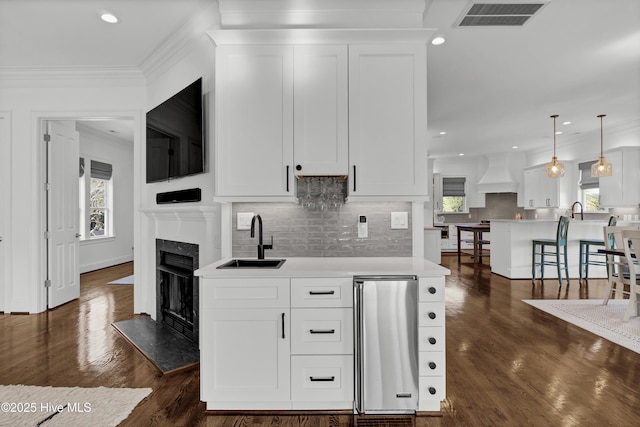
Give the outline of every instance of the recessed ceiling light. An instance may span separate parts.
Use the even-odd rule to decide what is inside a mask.
[[[459,153],[459,156],[464,156],[464,153]]]
[[[446,135],[447,132],[446,131],[442,131],[438,134],[442,135]]]
[[[561,124],[565,125],[568,125],[572,123],[571,121],[566,121]]]
[[[560,131],[556,131],[556,133],[554,134],[559,135],[563,133],[564,132]]]
[[[445,38],[442,36],[437,36],[430,42],[434,45],[440,45],[444,43],[445,42]]]
[[[114,24],[118,22],[118,18],[114,15],[110,13],[106,12],[105,12],[100,15],[101,20],[108,23]]]
[[[520,147],[516,145],[515,145],[511,147],[513,148],[511,149],[517,149]]]

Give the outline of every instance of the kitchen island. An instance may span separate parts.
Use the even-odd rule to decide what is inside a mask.
[[[278,269],[218,269],[230,259],[224,259],[197,270],[195,275],[200,277],[199,296],[200,303],[201,399],[209,410],[353,410],[354,394],[354,363],[353,276],[418,276],[418,331],[419,395],[417,401],[417,411],[440,411],[440,401],[445,399],[445,326],[444,293],[445,277],[451,271],[422,258],[326,257],[322,258],[288,258]]]
[[[556,239],[558,220],[491,220],[492,251],[491,258],[491,271],[495,273],[511,279],[532,279],[532,240],[540,238]],[[603,227],[607,225],[607,220],[586,220],[572,219],[569,224],[567,249],[569,273],[570,278],[579,278],[579,239],[590,239],[603,240]],[[589,270],[589,278],[607,278],[605,266],[592,266]],[[545,269],[545,278],[557,278],[556,268],[548,265]]]

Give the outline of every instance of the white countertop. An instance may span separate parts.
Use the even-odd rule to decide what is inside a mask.
[[[232,259],[225,258],[196,270],[194,275],[201,277],[337,277],[364,275],[405,275],[428,276],[442,276],[450,274],[450,270],[423,258],[409,257],[290,257],[280,268],[274,269],[267,268],[245,269],[216,269],[220,265]]]

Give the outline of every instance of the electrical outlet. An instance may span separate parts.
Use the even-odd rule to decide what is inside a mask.
[[[237,213],[237,230],[250,230],[251,226],[251,222],[254,215],[254,213]]]

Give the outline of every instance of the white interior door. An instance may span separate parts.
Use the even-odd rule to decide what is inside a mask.
[[[0,255],[0,312],[6,311],[6,302],[5,298],[7,278],[6,275],[8,265],[5,256],[6,253],[5,248],[6,242],[5,225],[6,215],[5,211],[9,206],[7,199],[9,192],[8,186],[10,181],[8,172],[10,164],[10,160],[8,155],[9,151],[9,132],[8,119],[0,114],[0,151],[4,154],[0,163]]]
[[[47,125],[47,132],[50,137],[48,152],[48,179],[49,185],[48,204],[48,228],[49,232],[48,249],[48,277],[50,281],[48,300],[48,308],[55,307],[80,297],[79,266],[79,219],[79,135],[75,128],[65,125],[65,123],[49,121]]]

